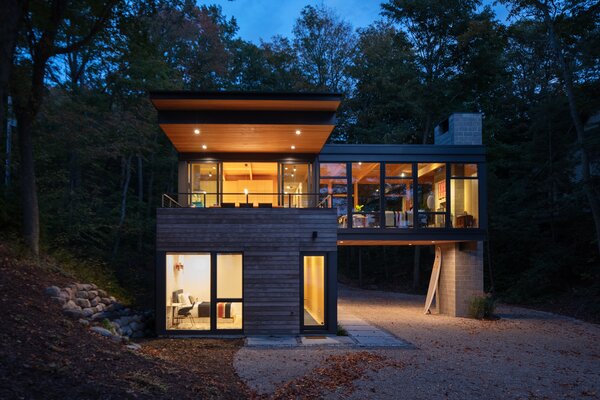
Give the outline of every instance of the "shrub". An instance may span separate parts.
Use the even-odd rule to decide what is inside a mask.
[[[475,296],[471,298],[469,306],[469,317],[477,319],[489,319],[493,318],[496,305],[496,301],[490,294],[486,295]]]
[[[337,336],[348,336],[348,333],[342,325],[338,324],[337,327]]]

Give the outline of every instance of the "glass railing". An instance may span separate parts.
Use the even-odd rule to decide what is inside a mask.
[[[331,196],[317,193],[214,193],[202,192],[200,193],[181,193],[163,194],[162,199],[162,208],[331,208],[332,203],[330,200]]]

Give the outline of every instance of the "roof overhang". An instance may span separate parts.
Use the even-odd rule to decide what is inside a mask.
[[[324,93],[281,93],[259,92],[202,92],[180,91],[150,91],[150,99],[158,112],[159,124],[179,153],[200,152],[223,153],[319,153],[335,126],[335,113],[340,104],[342,96],[338,94]]]

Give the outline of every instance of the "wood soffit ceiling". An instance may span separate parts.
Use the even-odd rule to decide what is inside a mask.
[[[336,94],[283,93],[202,92],[150,92],[151,101],[159,113],[160,126],[180,153],[196,152],[263,153],[319,153],[334,128],[334,114],[340,105],[341,95]],[[199,121],[192,122],[198,115],[202,115]],[[200,134],[194,134],[195,129],[200,129]],[[298,136],[296,130],[302,132]]]
[[[251,125],[239,124],[160,124],[160,126],[167,135],[179,153],[193,152],[197,153],[206,152],[215,153],[228,152],[233,153],[237,152],[246,153],[319,153],[334,128],[334,125],[307,125],[303,126],[255,124]],[[200,129],[200,134],[194,134],[194,129]],[[300,136],[295,133],[296,129],[301,131]],[[290,148],[294,145],[295,149]]]

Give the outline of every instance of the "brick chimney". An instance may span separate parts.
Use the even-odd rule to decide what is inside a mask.
[[[434,128],[434,144],[439,145],[482,145],[482,115],[479,113],[453,113],[444,121]]]

